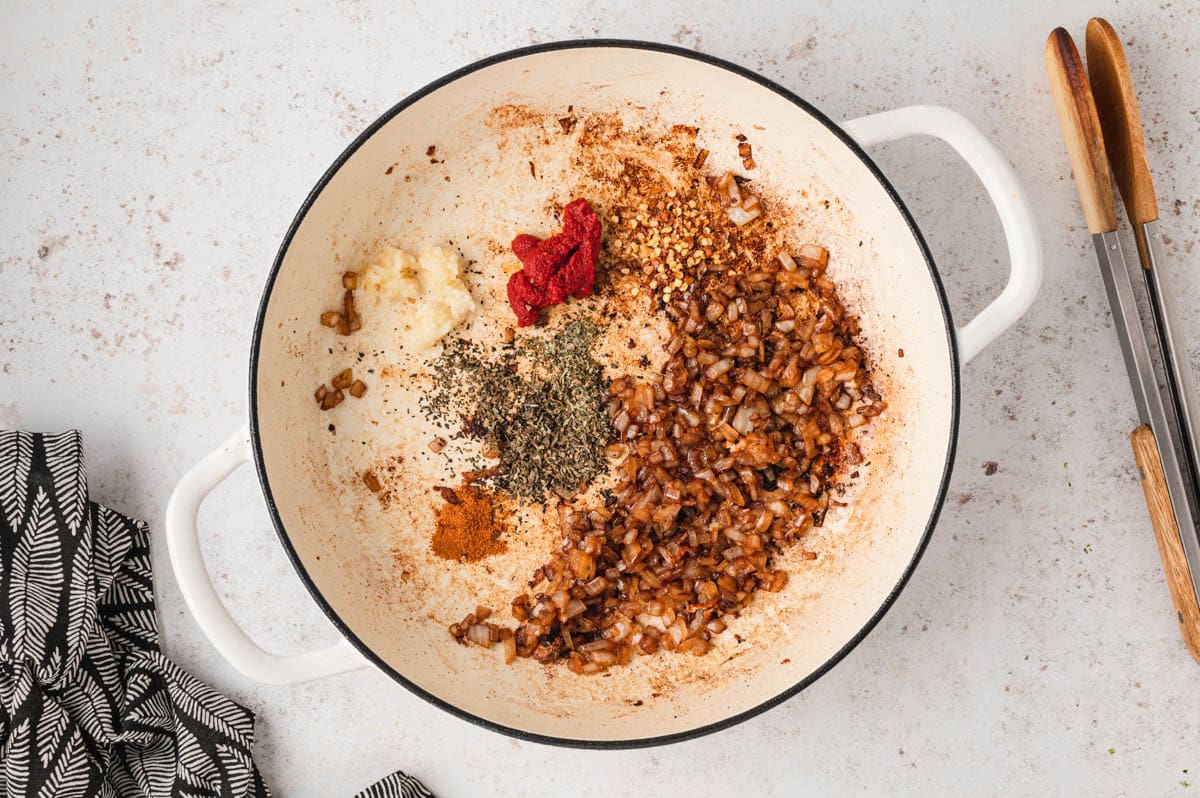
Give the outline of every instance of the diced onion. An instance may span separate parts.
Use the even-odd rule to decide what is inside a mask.
[[[605,448],[614,482],[603,500],[566,500],[557,506],[563,544],[530,581],[530,593],[512,601],[515,630],[484,622],[490,614],[484,607],[449,629],[457,640],[487,647],[500,642],[506,663],[523,656],[545,663],[563,661],[573,674],[596,673],[665,651],[701,656],[711,650],[732,616],[752,602],[757,592],[786,590],[788,573],[778,566],[789,546],[823,523],[829,508],[837,503],[839,480],[869,461],[855,431],[886,409],[856,344],[859,323],[846,312],[825,275],[829,252],[807,243],[764,261],[747,253],[684,290],[659,298],[670,329],[662,368],[639,379],[624,376],[611,382],[606,409],[616,442]],[[733,224],[743,225],[764,213],[759,200],[727,172],[714,186]],[[815,552],[799,551],[801,561],[817,557]]]
[[[730,219],[735,224],[740,227],[745,225],[757,218],[761,215],[761,209],[758,207],[748,210],[738,205],[734,205],[725,210]]]
[[[489,648],[492,642],[491,635],[491,631],[488,625],[484,624],[471,624],[466,631],[466,639],[473,643]]]

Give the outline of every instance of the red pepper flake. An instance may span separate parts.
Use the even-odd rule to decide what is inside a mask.
[[[512,250],[524,267],[510,277],[507,287],[509,303],[517,317],[519,326],[526,326],[537,323],[541,309],[562,303],[569,295],[581,300],[592,293],[595,265],[599,251],[602,224],[586,199],[575,199],[563,209],[563,232],[543,240],[527,234],[518,235],[512,242]]]

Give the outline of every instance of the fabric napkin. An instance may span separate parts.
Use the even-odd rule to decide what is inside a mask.
[[[88,500],[80,433],[40,434],[0,431],[0,795],[45,798],[116,796],[123,798],[265,798],[270,794],[252,758],[255,714],[182,671],[160,652],[147,525]],[[373,797],[433,798],[418,782],[399,771],[359,795]]]

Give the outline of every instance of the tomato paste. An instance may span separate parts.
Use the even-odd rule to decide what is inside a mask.
[[[562,303],[569,295],[581,300],[592,293],[601,234],[601,222],[586,199],[575,199],[563,209],[563,228],[560,233],[543,240],[528,234],[518,235],[511,244],[512,250],[524,267],[510,277],[507,287],[508,300],[518,319],[519,326],[527,326],[538,322],[541,309]]]

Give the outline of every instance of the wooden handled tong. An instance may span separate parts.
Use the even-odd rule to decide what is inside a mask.
[[[1130,436],[1181,634],[1192,656],[1200,663],[1200,501],[1200,461],[1195,414],[1200,411],[1186,347],[1168,284],[1154,189],[1147,161],[1141,121],[1132,79],[1120,40],[1109,23],[1096,17],[1087,25],[1088,74],[1071,37],[1062,27],[1052,31],[1045,50],[1051,90],[1089,229],[1093,239],[1141,422]],[[1160,381],[1135,296],[1133,282],[1117,233],[1118,223],[1109,171],[1110,165],[1133,229],[1164,378]]]

